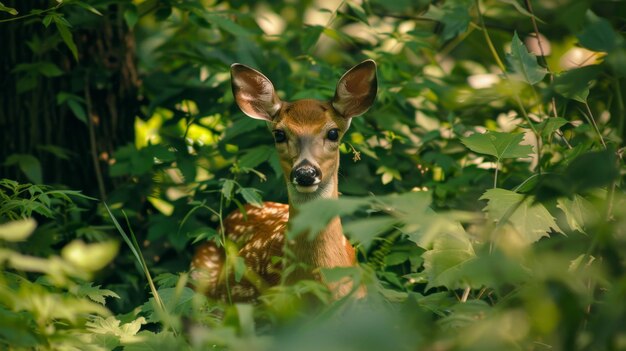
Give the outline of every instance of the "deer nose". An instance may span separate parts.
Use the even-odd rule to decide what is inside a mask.
[[[293,169],[291,176],[292,181],[295,185],[306,186],[310,186],[318,184],[320,180],[321,171],[311,164],[307,162],[305,162]]]

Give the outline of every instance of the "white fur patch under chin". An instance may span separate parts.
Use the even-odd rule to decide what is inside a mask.
[[[317,191],[318,187],[320,186],[318,185],[307,186],[295,185],[296,190],[301,193],[312,193],[316,191]]]

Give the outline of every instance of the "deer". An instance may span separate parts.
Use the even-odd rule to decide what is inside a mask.
[[[319,268],[348,267],[357,265],[355,250],[344,234],[340,218],[335,216],[311,241],[304,232],[292,240],[285,239],[289,222],[298,212],[301,205],[317,198],[338,199],[339,146],[354,117],[364,114],[373,105],[377,92],[377,77],[375,60],[368,59],[348,70],[339,80],[332,100],[303,99],[289,102],[280,99],[271,81],[260,72],[243,64],[235,63],[230,68],[232,91],[237,105],[244,114],[251,118],[264,121],[273,135],[287,189],[288,203],[264,202],[260,208],[249,205],[244,205],[244,211],[235,210],[223,219],[223,229],[228,241],[237,244],[234,250],[218,246],[212,241],[208,241],[198,247],[191,261],[192,276],[200,290],[210,297],[218,299],[243,302],[257,299],[263,289],[280,284],[282,265],[273,263],[272,257],[283,257],[287,248],[301,268],[289,274],[287,282],[294,282],[300,279],[320,279]],[[246,268],[245,277],[237,283],[228,272],[224,248],[243,258]],[[364,294],[362,288],[353,289],[352,282],[327,284],[334,298],[344,297],[352,291]]]

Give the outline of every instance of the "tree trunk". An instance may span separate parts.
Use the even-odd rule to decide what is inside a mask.
[[[43,183],[64,185],[101,198],[105,197],[110,181],[107,175],[107,162],[115,148],[134,141],[134,119],[137,114],[139,103],[137,97],[139,81],[137,76],[134,35],[125,24],[122,5],[110,5],[108,9],[101,11],[104,16],[97,16],[80,7],[66,6],[59,10],[72,25],[70,29],[78,50],[78,62],[63,41],[53,21],[46,29],[41,20],[44,15],[0,23],[0,36],[5,52],[0,58],[0,138],[2,145],[0,153],[0,176],[24,181],[28,180],[17,164],[3,165],[10,155],[33,155],[41,165]],[[33,9],[44,9],[54,6],[55,2],[36,0],[16,0],[3,3],[17,9],[20,16],[27,14]],[[67,94],[72,94],[72,109],[67,102],[58,103]],[[39,64],[34,68],[26,68],[21,64]],[[56,65],[63,73],[50,67],[48,63]],[[3,13],[1,19],[12,17]]]

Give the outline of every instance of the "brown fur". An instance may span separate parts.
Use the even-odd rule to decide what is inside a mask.
[[[351,117],[365,112],[373,102],[376,94],[376,65],[370,59],[356,66],[345,74],[339,81],[334,99],[330,102],[307,99],[291,102],[283,102],[278,98],[270,81],[261,73],[239,64],[233,65],[231,69],[234,96],[240,108],[250,117],[268,121],[271,130],[281,130],[286,134],[287,140],[276,145],[289,193],[289,205],[265,202],[263,208],[245,207],[246,216],[236,211],[225,218],[224,225],[227,241],[234,243],[237,255],[244,259],[247,269],[243,280],[235,282],[230,264],[226,263],[224,251],[211,242],[199,247],[192,262],[195,280],[199,282],[199,289],[216,298],[227,299],[230,294],[231,301],[244,301],[254,299],[264,288],[275,285],[280,281],[281,265],[271,263],[273,256],[281,257],[286,243],[297,262],[305,264],[309,269],[299,268],[288,277],[287,282],[303,279],[320,279],[315,269],[356,265],[355,251],[343,234],[340,218],[336,217],[310,242],[304,235],[285,243],[285,232],[289,217],[295,215],[300,204],[318,197],[338,198],[339,141],[328,140],[328,130],[337,128],[341,139],[349,126]],[[320,170],[319,184],[312,193],[299,191],[290,178],[291,170],[305,160]],[[343,296],[353,290],[350,280],[329,285],[336,297]]]

